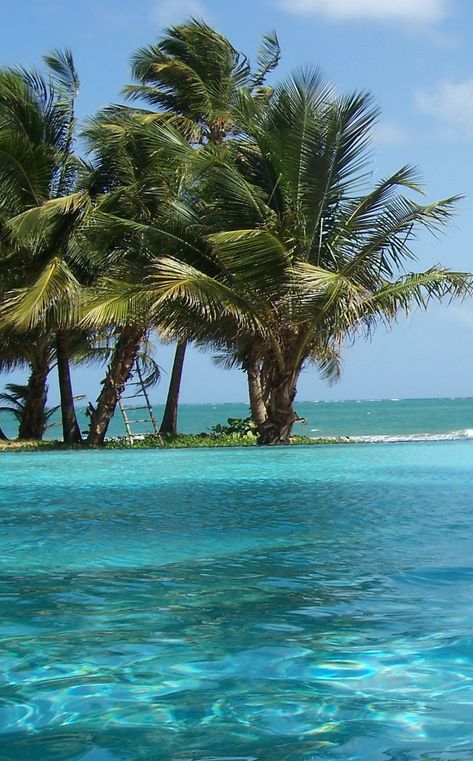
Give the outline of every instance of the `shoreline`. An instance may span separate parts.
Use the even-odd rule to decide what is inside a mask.
[[[127,437],[113,437],[98,447],[89,447],[84,443],[80,445],[69,445],[60,440],[0,440],[0,452],[73,451],[88,451],[154,449],[162,449],[239,448],[258,447],[257,438],[251,434],[216,434],[201,433],[197,434],[179,434],[175,436],[136,435],[132,443]],[[318,446],[378,444],[429,443],[451,441],[473,441],[473,428],[464,430],[433,434],[429,433],[392,435],[393,434],[374,435],[310,437],[297,435],[292,437],[289,446]],[[271,445],[261,445],[263,449]]]
[[[212,436],[208,434],[179,434],[174,437],[162,437],[146,436],[142,439],[135,439],[132,444],[127,438],[117,438],[106,442],[103,446],[96,448],[90,448],[85,445],[68,445],[59,440],[25,441],[14,440],[8,441],[0,441],[0,453],[5,452],[68,451],[88,451],[152,449],[202,448],[258,447],[256,436],[240,436],[232,435]],[[296,436],[292,438],[290,446],[353,444],[358,443],[349,437],[330,437],[312,438],[301,436]]]

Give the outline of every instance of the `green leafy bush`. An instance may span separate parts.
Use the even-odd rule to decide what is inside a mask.
[[[210,435],[223,436],[231,435],[246,436],[250,435],[255,436],[257,435],[257,427],[251,417],[245,418],[233,418],[229,417],[227,420],[227,424],[217,424],[210,429]]]

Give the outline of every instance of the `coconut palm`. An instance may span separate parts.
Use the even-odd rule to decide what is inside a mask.
[[[247,58],[236,50],[227,38],[201,21],[192,20],[167,30],[157,43],[138,50],[132,57],[132,73],[137,84],[127,86],[124,91],[129,99],[143,101],[157,112],[153,117],[159,122],[167,122],[175,125],[191,143],[220,143],[230,135],[238,135],[240,131],[240,103],[244,92],[260,101],[265,101],[271,92],[264,84],[268,75],[276,68],[280,57],[279,43],[275,32],[265,36],[257,55],[256,66],[252,68]],[[177,433],[177,414],[181,380],[187,345],[185,338],[177,343],[164,413],[160,429],[162,433]]]
[[[159,186],[160,167],[156,167],[154,157],[147,156],[145,164],[137,154],[135,145],[131,167],[129,145],[125,146],[120,136],[127,135],[139,125],[119,123],[121,117],[127,118],[127,114],[113,114],[95,120],[95,139],[100,131],[108,138],[112,135],[111,151],[93,144],[94,162],[87,181],[88,198],[82,193],[74,193],[45,201],[8,221],[11,234],[17,244],[22,241],[51,240],[62,245],[60,254],[49,259],[32,286],[17,288],[7,301],[6,311],[15,327],[30,327],[53,317],[61,328],[58,332],[58,344],[64,357],[66,343],[63,329],[80,295],[75,271],[78,260],[75,249],[80,239],[70,233],[90,209],[90,191],[102,193],[94,214],[94,243],[102,253],[108,252],[100,263],[108,268],[108,258],[123,250],[123,242],[130,239],[130,229],[122,230],[116,223],[111,225],[104,236],[96,235],[102,221],[112,212],[118,217],[129,221],[149,219],[150,191]],[[201,108],[196,116],[196,93],[189,97],[188,84],[176,72],[176,61],[160,61],[174,69],[176,84],[174,94],[180,102],[179,109],[155,115],[141,114],[147,122],[172,119],[189,140],[188,126],[192,123],[199,132],[198,140],[219,143],[233,126],[228,111],[237,101],[237,88],[244,84],[248,93],[256,92],[260,102],[266,96],[261,87],[265,76],[276,65],[279,54],[277,39],[269,37],[265,39],[255,72],[251,71],[248,62],[233,49],[229,42],[205,25],[194,22],[189,25],[169,31],[169,37],[177,38],[183,32],[181,43],[187,46],[187,77],[200,75],[202,87],[208,87],[207,96],[201,90]],[[141,339],[148,329],[143,320],[136,331],[136,325],[122,326],[118,318],[116,351],[113,357],[91,420],[91,429],[88,439],[90,445],[101,443],[121,390],[131,369]],[[178,392],[187,335],[183,333],[181,324],[179,347],[177,351],[164,427],[175,430]],[[150,255],[148,250],[143,261],[140,254],[132,262],[132,276],[122,268],[119,277],[125,276],[125,282],[136,277],[137,261],[146,262]],[[212,59],[206,74],[202,52],[205,47]],[[58,353],[58,367],[63,378],[70,380]],[[130,245],[122,265],[136,250],[136,245]],[[164,86],[169,95],[172,88],[165,82],[167,75],[163,68]],[[75,431],[64,439],[73,441],[78,429],[76,424]],[[145,79],[145,74],[136,67],[135,73]],[[153,167],[157,177],[150,176],[149,167]],[[61,74],[67,86],[67,71]],[[69,253],[72,236],[73,256]],[[186,96],[189,104],[184,109]],[[134,244],[140,236],[134,235]]]
[[[101,271],[129,280],[136,276],[141,253],[140,238],[112,222],[105,230],[100,220],[110,220],[114,212],[120,218],[138,220],[148,218],[161,203],[155,157],[140,150],[136,120],[131,114],[118,113],[115,119],[99,117],[91,122],[86,133],[93,156],[91,164],[81,163],[75,175],[73,192],[56,199],[46,199],[39,205],[8,219],[5,225],[13,245],[30,244],[33,249],[33,276],[26,286],[19,277],[20,286],[7,291],[3,301],[3,324],[12,326],[17,330],[30,331],[41,326],[46,333],[56,332],[56,352],[59,370],[69,380],[69,359],[76,344],[81,305],[95,276]],[[113,326],[105,318],[99,327],[111,330],[115,339],[114,350],[106,356],[109,366],[97,403],[93,410],[87,443],[92,446],[103,442],[107,427],[142,343],[146,339],[148,327],[143,314],[138,324],[122,326],[120,320]],[[64,437],[69,444],[81,440],[77,426],[77,436]],[[68,360],[65,369],[60,364],[65,355]],[[77,348],[82,357],[80,342]]]
[[[66,317],[69,313],[70,299],[64,299],[65,285],[75,297],[78,286],[74,264],[68,251],[72,232],[82,212],[86,195],[74,192],[80,162],[73,153],[75,122],[75,101],[80,85],[70,52],[55,51],[44,58],[49,73],[47,78],[35,71],[5,69],[0,72],[0,213],[4,223],[6,249],[10,254],[6,270],[13,272],[10,282],[11,291],[3,298],[3,325],[21,331],[42,330],[45,336],[54,335],[61,400],[64,440],[71,443],[80,441],[80,432],[75,413],[69,366],[70,351]],[[43,368],[41,375],[45,386],[47,374]],[[36,393],[36,399],[44,398],[44,394]]]
[[[0,393],[0,400],[3,404],[0,408],[0,412],[12,414],[19,423],[19,439],[27,440],[31,438],[40,439],[48,426],[48,421],[60,407],[47,408],[45,405],[41,408],[41,418],[35,422],[35,427],[41,428],[41,436],[36,436],[32,437],[29,432],[31,427],[31,422],[29,419],[29,410],[31,391],[30,385],[23,385],[11,383],[6,385],[7,392]],[[4,433],[1,438],[6,439]]]
[[[200,247],[201,260],[190,245],[183,245],[178,256],[157,257],[139,296],[135,290],[134,298],[147,308],[150,317],[166,308],[168,330],[187,322],[203,340],[230,350],[235,361],[247,372],[252,413],[262,443],[288,443],[296,415],[294,403],[299,375],[308,362],[315,362],[329,374],[337,371],[343,342],[373,330],[378,323],[389,325],[413,306],[425,309],[432,298],[450,298],[466,293],[471,284],[468,276],[436,266],[422,272],[410,272],[405,268],[415,259],[412,244],[421,228],[437,233],[453,214],[457,197],[421,205],[409,195],[420,190],[416,171],[408,166],[368,188],[370,131],[378,115],[370,96],[363,92],[339,97],[317,71],[304,71],[284,82],[263,110],[249,114],[244,139],[191,150],[170,125],[160,130],[168,152],[185,161],[202,194],[201,215],[211,229],[217,218],[224,230],[206,236],[210,252]],[[142,236],[156,242],[157,231],[151,226]]]
[[[141,283],[149,261],[157,255],[154,249],[143,237],[141,227],[151,223],[160,224],[163,206],[168,206],[167,173],[162,170],[155,144],[143,140],[142,117],[126,111],[119,111],[100,115],[91,120],[83,135],[91,155],[91,170],[89,176],[89,185],[96,197],[94,209],[83,225],[83,233],[98,265],[99,272],[107,273],[90,292],[86,308],[88,326],[94,329],[108,327],[113,331],[115,343],[97,402],[91,411],[91,421],[87,444],[93,446],[103,444],[108,426],[143,343],[147,341],[150,325],[149,314],[131,299],[135,307],[129,320],[129,310],[121,307],[114,295],[109,299],[107,287],[118,284],[131,294],[137,283]],[[173,167],[168,174],[173,179],[176,173]]]
[[[238,52],[227,38],[203,22],[195,19],[166,30],[164,34],[157,43],[140,49],[132,57],[132,74],[137,83],[124,88],[124,93],[129,99],[143,101],[154,108],[152,112],[145,112],[151,119],[154,111],[159,122],[166,121],[172,124],[188,137],[190,143],[220,143],[230,134],[240,134],[239,104],[243,92],[248,92],[258,99],[266,100],[271,90],[265,86],[266,77],[277,67],[280,57],[280,46],[275,32],[265,35],[258,51],[256,65],[252,67],[247,57]]]
[[[3,331],[0,334],[0,372],[9,372],[15,369],[29,368],[29,377],[26,385],[22,387],[26,390],[22,397],[22,411],[19,430],[19,437],[23,439],[41,439],[44,434],[46,423],[47,381],[50,372],[54,353],[52,342],[43,334],[39,331],[32,331],[29,335]]]

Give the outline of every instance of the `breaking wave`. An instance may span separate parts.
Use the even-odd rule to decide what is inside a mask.
[[[391,434],[375,435],[356,435],[341,437],[345,439],[356,443],[391,443],[414,442],[437,441],[466,440],[473,440],[473,428],[458,430],[445,433],[426,433],[404,434],[395,435]]]

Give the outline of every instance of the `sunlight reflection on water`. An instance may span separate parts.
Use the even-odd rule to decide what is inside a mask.
[[[0,688],[1,761],[276,761],[352,760],[357,761],[463,761],[473,758],[473,636],[471,627],[473,594],[472,443],[466,442],[428,444],[256,450],[12,454],[1,457],[0,538],[0,662],[4,686]]]

